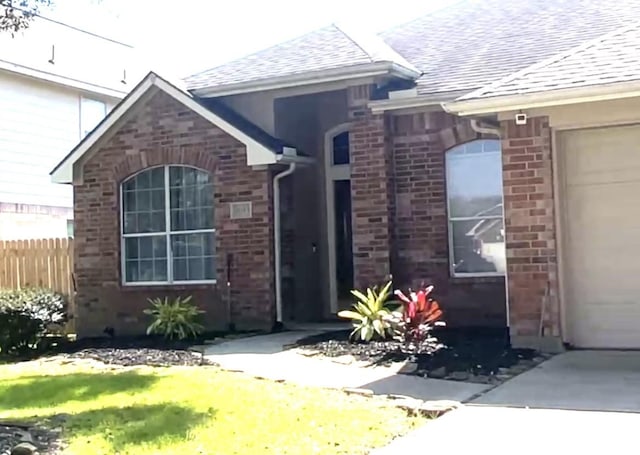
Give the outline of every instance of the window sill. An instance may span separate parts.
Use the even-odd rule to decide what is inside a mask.
[[[457,284],[474,283],[499,283],[504,282],[505,278],[505,274],[470,274],[466,275],[450,275],[449,279],[451,283]]]
[[[133,292],[140,291],[174,290],[210,289],[217,287],[217,280],[211,281],[178,282],[172,283],[122,283],[120,287],[122,291],[129,291]]]

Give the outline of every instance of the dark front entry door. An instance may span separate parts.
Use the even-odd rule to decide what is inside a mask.
[[[353,288],[354,284],[353,256],[352,233],[351,190],[351,185],[350,180],[334,180],[334,201],[335,215],[336,279],[338,299],[340,302],[350,299],[350,292]]]

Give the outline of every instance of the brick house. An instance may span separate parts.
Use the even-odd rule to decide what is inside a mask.
[[[602,9],[596,0],[501,2],[463,2],[372,37],[333,25],[186,79],[184,90],[151,72],[51,173],[55,182],[73,184],[76,245],[77,325],[80,336],[99,335],[107,325],[124,334],[144,331],[146,297],[190,295],[206,312],[208,326],[236,325],[269,328],[277,322],[325,320],[350,303],[347,291],[393,279],[395,288],[434,283],[449,325],[509,327],[513,345],[559,349],[563,342],[583,347],[640,347],[638,334],[640,285],[635,284],[634,233],[640,215],[627,194],[614,189],[617,178],[640,186],[640,160],[628,151],[640,130],[626,125],[637,122],[638,70],[637,1],[617,1],[616,8]],[[610,83],[601,66],[614,63],[611,74],[627,75]],[[603,234],[606,216],[618,224],[619,232]],[[629,202],[621,213],[604,196]],[[639,165],[625,170],[620,160]],[[601,159],[605,147],[615,158]],[[606,276],[607,286],[595,279]]]

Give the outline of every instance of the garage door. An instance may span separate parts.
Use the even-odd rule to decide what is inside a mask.
[[[577,347],[611,348],[640,348],[640,126],[630,126],[559,132],[557,143],[561,154],[565,180],[564,211],[565,276],[567,291],[566,309],[568,340]]]

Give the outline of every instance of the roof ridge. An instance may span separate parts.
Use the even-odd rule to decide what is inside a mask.
[[[214,66],[189,75],[183,78],[185,80],[216,70],[221,67],[234,62],[251,57],[273,48],[281,46],[301,38],[307,35],[336,26],[333,24],[329,24],[321,27],[318,27],[299,34],[286,40],[280,41],[271,45],[257,50],[217,64]]]
[[[351,29],[345,25],[339,25],[335,23],[331,24],[366,54],[372,63],[385,62],[391,62],[421,74],[421,71],[417,68],[392,47],[383,40],[378,34],[364,30],[357,30]]]
[[[480,97],[505,84],[540,69],[561,61],[599,44],[608,39],[627,32],[640,26],[640,21],[635,21],[633,24],[604,34],[596,38],[587,41],[579,45],[549,57],[508,75],[489,84],[479,88],[457,99],[464,100]]]
[[[365,47],[354,38],[346,31],[345,31],[343,27],[334,22],[334,23],[330,24],[339,31],[359,48],[363,53],[367,55],[371,62],[374,63],[375,61],[372,56],[365,48]]]

